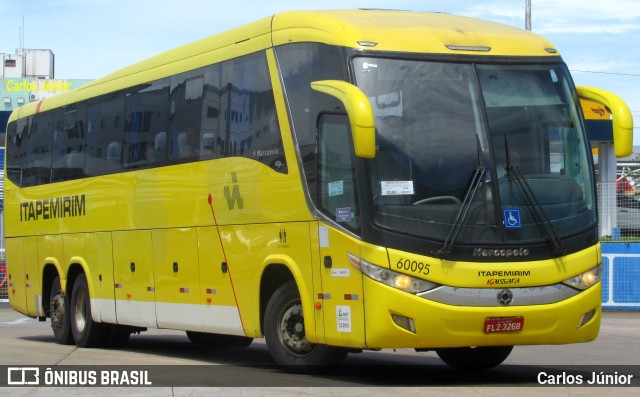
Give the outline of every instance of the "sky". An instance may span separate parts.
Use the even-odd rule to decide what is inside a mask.
[[[55,77],[59,79],[94,79],[177,46],[260,19],[281,11],[311,9],[376,8],[445,12],[495,21],[523,28],[525,23],[525,0],[327,0],[310,2],[301,0],[237,0],[233,1],[187,0],[0,0],[0,53],[14,53],[20,46],[20,33],[23,29],[24,48],[51,49],[55,55]],[[557,47],[572,73],[576,85],[593,86],[614,92],[628,104],[634,117],[634,145],[640,144],[640,0],[532,0],[532,30],[550,40]]]

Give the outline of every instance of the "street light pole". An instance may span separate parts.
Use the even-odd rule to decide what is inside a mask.
[[[533,30],[532,29],[531,20],[531,0],[525,0],[525,29],[529,31]]]

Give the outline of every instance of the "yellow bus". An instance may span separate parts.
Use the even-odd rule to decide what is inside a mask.
[[[131,333],[150,328],[185,330],[192,343],[244,346],[263,336],[275,363],[301,369],[341,362],[348,352],[389,348],[433,349],[449,366],[482,369],[499,365],[516,345],[590,342],[598,335],[601,306],[601,256],[598,240],[594,175],[579,97],[599,101],[612,111],[617,155],[630,153],[632,124],[629,110],[619,98],[602,90],[575,87],[556,47],[538,35],[500,24],[447,14],[380,10],[286,12],[184,46],[126,68],[67,93],[20,107],[8,122],[5,193],[6,250],[11,306],[25,315],[50,321],[57,342],[85,347],[125,344]]]

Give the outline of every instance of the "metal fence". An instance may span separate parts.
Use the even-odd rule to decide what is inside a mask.
[[[604,309],[623,310],[640,310],[640,243],[636,242],[627,243],[613,242],[602,242],[602,256],[604,268],[602,278],[602,304]]]
[[[635,241],[640,242],[640,193],[633,190],[626,190],[617,182],[598,184],[598,206],[601,222],[600,229],[601,241]]]
[[[6,265],[5,245],[4,220],[4,213],[2,209],[0,209],[0,302],[4,302],[8,301],[8,285]]]
[[[8,285],[6,266],[5,253],[5,249],[1,247],[0,252],[0,302],[8,301]]]

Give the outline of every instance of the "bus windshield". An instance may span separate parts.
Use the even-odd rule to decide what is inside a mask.
[[[577,233],[594,226],[596,222],[588,147],[576,105],[575,89],[563,64],[542,64],[530,65],[454,63],[399,59],[359,57],[354,59],[354,79],[370,100],[375,114],[377,147],[376,158],[368,161],[367,182],[371,188],[373,204],[373,221],[378,227],[449,244],[552,241],[561,249],[560,237]]]

